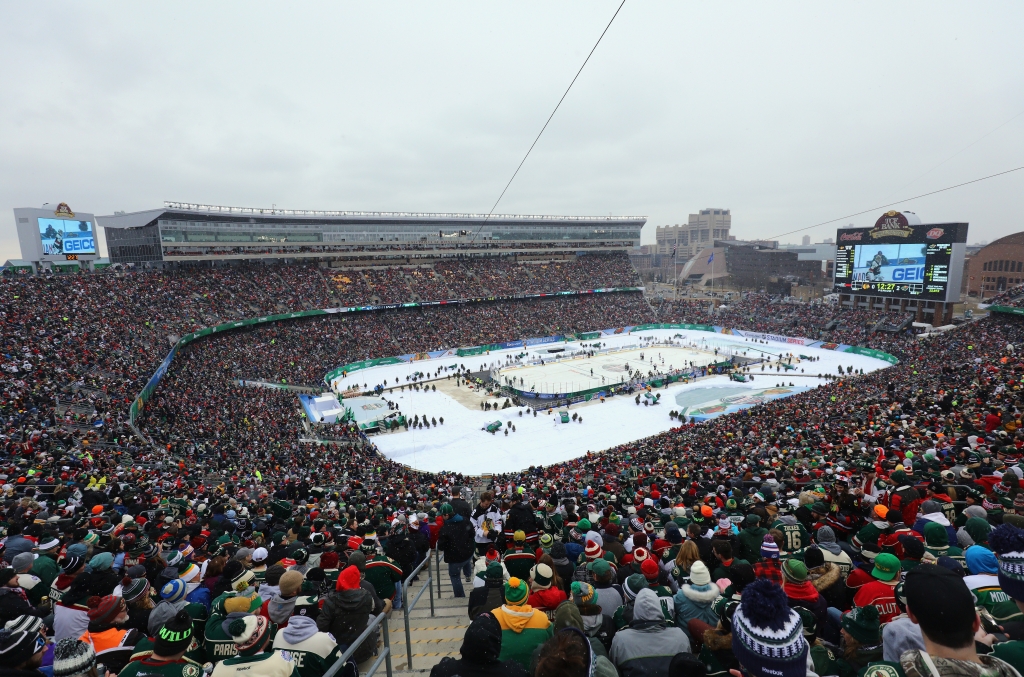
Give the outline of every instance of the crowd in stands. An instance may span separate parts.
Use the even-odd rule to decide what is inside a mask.
[[[377,613],[387,612],[399,597],[395,586],[435,544],[442,550],[456,596],[470,574],[467,611],[472,620],[460,658],[440,662],[434,675],[728,675],[1015,676],[1024,670],[1024,402],[1023,319],[993,314],[927,340],[870,332],[880,315],[823,306],[788,306],[750,295],[716,315],[715,324],[878,347],[901,359],[891,368],[835,381],[814,390],[558,464],[492,477],[491,492],[474,507],[461,474],[421,473],[387,460],[356,434],[341,446],[305,442],[295,394],[235,383],[250,380],[318,385],[325,368],[356,359],[655,320],[654,312],[637,292],[337,315],[268,325],[201,338],[181,350],[138,421],[142,438],[126,422],[128,406],[167,353],[172,338],[215,322],[278,311],[281,284],[302,295],[301,273],[242,268],[166,273],[0,278],[2,334],[0,472],[4,537],[0,553],[0,676],[86,675],[98,661],[112,674],[200,675],[202,663],[213,662],[216,677],[238,674],[319,677]],[[676,304],[656,308],[658,322],[705,322],[707,306]],[[397,277],[363,277],[394,294]],[[371,657],[376,638],[361,644],[355,660]]]
[[[1007,289],[1007,290],[985,300],[986,303],[993,305],[1000,305],[1012,307],[1024,307],[1024,284],[1021,284]]]

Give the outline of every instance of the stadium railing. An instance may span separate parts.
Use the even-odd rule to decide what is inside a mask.
[[[392,664],[389,632],[386,613],[381,613],[372,620],[363,632],[321,677],[336,677],[359,648],[363,642],[367,640],[378,626],[382,627],[383,641],[383,646],[377,658],[367,671],[365,677],[372,676],[384,661],[388,677],[392,677]]]
[[[406,665],[407,670],[412,670],[412,646],[410,622],[410,613],[425,592],[429,593],[431,617],[435,616],[433,586],[433,576],[431,572],[431,554],[429,550],[423,560],[402,583],[402,605],[404,617],[404,623],[405,637],[407,646]],[[408,589],[414,579],[418,576],[425,566],[427,567],[427,576],[425,584],[413,599],[411,604],[408,600]],[[440,573],[438,573],[438,583],[440,586]]]

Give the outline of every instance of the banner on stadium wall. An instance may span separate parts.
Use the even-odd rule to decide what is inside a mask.
[[[878,350],[856,346],[847,346],[843,352],[857,354],[871,357],[885,361],[891,364],[896,364],[900,361],[890,354]]]
[[[1024,315],[1024,308],[1020,308],[1000,305],[992,305],[988,307],[989,311],[1000,313],[1016,315]]]
[[[344,373],[348,373],[377,366],[399,364],[405,361],[398,357],[387,357],[383,358],[374,358],[361,361],[342,366],[333,370],[326,375],[325,379],[328,383]]]
[[[498,346],[498,349],[506,349],[519,348],[524,347],[524,341],[520,340],[514,341],[505,342],[494,344]]]
[[[814,341],[803,337],[790,337],[778,335],[756,332],[745,331],[736,329],[730,330],[734,335],[761,340],[767,340],[796,345],[807,345]]]
[[[562,341],[565,338],[561,335],[557,335],[555,336],[542,337],[525,339],[523,343],[524,347],[554,343]]]
[[[579,333],[575,335],[577,340],[591,340],[596,339],[601,337],[602,335],[600,331],[592,332]]]
[[[711,325],[701,324],[677,323],[660,323],[656,324],[648,324],[633,326],[630,330],[637,331],[641,331],[657,329],[676,329],[698,331],[716,332],[717,328]]]

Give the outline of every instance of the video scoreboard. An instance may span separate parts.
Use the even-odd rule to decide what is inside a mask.
[[[968,223],[911,224],[905,215],[898,212],[887,212],[870,228],[842,229],[838,231],[833,291],[838,293],[909,298],[937,301],[951,301],[959,299]]]

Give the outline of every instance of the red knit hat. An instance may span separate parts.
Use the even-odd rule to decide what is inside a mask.
[[[338,566],[339,560],[338,553],[331,551],[329,551],[322,554],[320,560],[320,567],[324,569],[332,569]]]
[[[348,566],[341,571],[338,577],[336,585],[336,590],[353,590],[360,587],[360,574],[357,566]]]
[[[122,598],[118,596],[109,595],[101,597],[97,596],[90,597],[87,605],[89,608],[88,615],[89,621],[99,624],[111,624],[120,613],[125,610],[125,604]]]
[[[634,549],[632,553],[634,561],[642,564],[645,561],[649,559],[649,553],[645,548],[639,547]]]
[[[659,568],[657,562],[648,557],[641,562],[641,572],[648,581],[653,581],[657,579],[659,574]]]
[[[594,560],[603,556],[603,551],[596,541],[592,540],[586,542],[585,555],[588,560]]]

